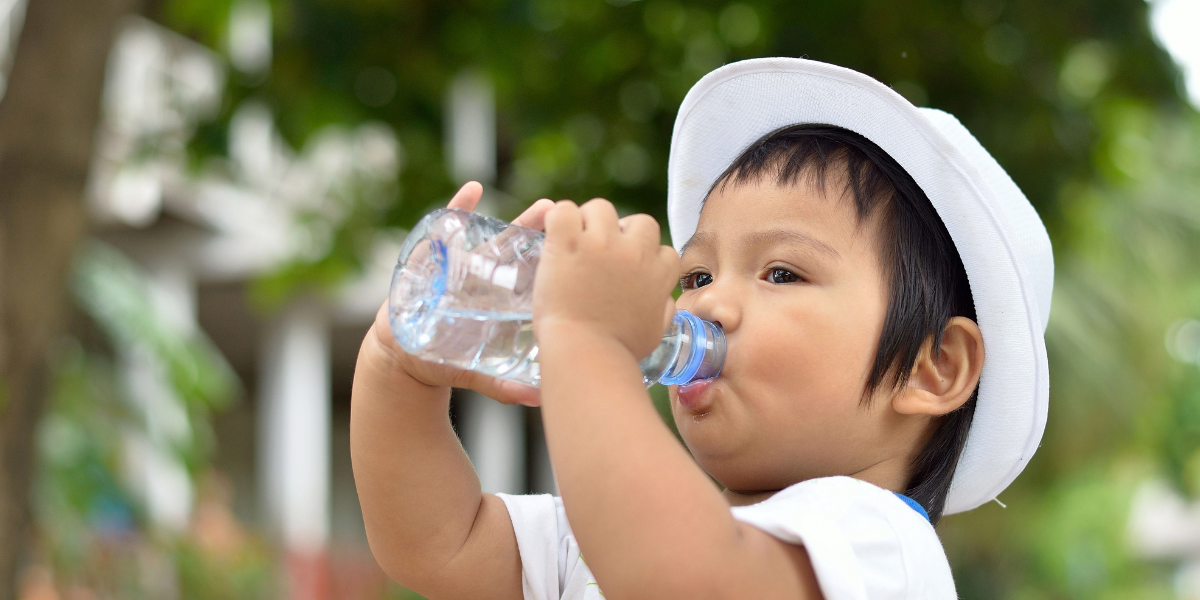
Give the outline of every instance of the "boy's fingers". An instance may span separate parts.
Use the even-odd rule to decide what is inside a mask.
[[[579,207],[569,200],[563,200],[556,203],[544,216],[544,226],[548,235],[556,238],[565,236],[571,240],[582,231],[583,225]]]
[[[660,245],[661,241],[661,230],[656,220],[652,217],[646,214],[638,214],[628,215],[621,219],[619,223],[622,233],[636,240],[656,246]]]
[[[520,226],[540,231],[545,229],[545,218],[549,211],[554,208],[555,203],[548,199],[544,198],[537,201],[518,216],[512,223]]]
[[[378,333],[382,333],[386,331],[388,335],[388,339],[382,340],[388,342],[393,341],[394,338],[389,337],[391,333],[389,315],[389,301],[385,299],[377,311],[375,318],[372,325],[379,330]]]
[[[665,305],[663,328],[664,332],[669,327],[677,312],[675,302],[673,298],[668,298]]]
[[[672,291],[679,282],[678,278],[681,268],[681,260],[677,252],[671,246],[659,246],[658,253],[658,259],[663,268],[664,277],[666,281],[670,283]]]
[[[499,395],[496,399],[501,402],[507,404],[518,404],[523,406],[536,407],[541,405],[540,398],[540,390],[537,388],[506,380],[500,380],[499,386],[501,391]]]
[[[618,231],[618,214],[612,203],[605,199],[599,198],[594,198],[579,208],[583,216],[583,230],[606,235],[615,235]]]
[[[679,255],[672,246],[660,245],[658,250],[659,254],[659,259],[666,266],[676,273],[680,270],[681,260]]]
[[[505,404],[517,404],[527,406],[540,406],[540,393],[538,389],[511,381],[489,376],[475,372],[465,372],[464,386],[490,398]]]
[[[449,208],[473,211],[482,197],[483,189],[482,185],[478,182],[474,181],[469,181],[462,186],[449,202],[447,206]]]

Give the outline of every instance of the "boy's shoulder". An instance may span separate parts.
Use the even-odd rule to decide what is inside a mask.
[[[949,565],[937,535],[930,522],[892,492],[850,477],[830,477],[804,481],[786,488],[765,501],[753,505],[731,508],[734,517],[784,542],[805,547],[826,600],[905,599],[957,599]],[[523,580],[526,598],[599,597],[592,578],[571,532],[561,498],[549,496],[513,496],[498,493],[509,509],[522,560]]]
[[[808,480],[792,485],[759,504],[732,508],[734,517],[787,543],[804,546],[827,600],[846,598],[955,598],[954,585],[947,558],[935,531],[928,519],[894,493],[860,480],[841,476]]]

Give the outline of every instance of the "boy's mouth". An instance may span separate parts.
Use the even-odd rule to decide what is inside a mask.
[[[680,403],[683,407],[692,412],[705,412],[711,403],[710,395],[706,393],[715,379],[703,379],[678,386],[677,396]]]

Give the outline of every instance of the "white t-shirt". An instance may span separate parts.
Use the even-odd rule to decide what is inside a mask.
[[[805,546],[825,600],[936,600],[957,598],[948,562],[935,531],[926,518],[891,492],[849,477],[831,477],[800,482],[755,505],[731,508],[734,517],[788,543]],[[522,563],[522,586],[525,600],[599,600],[603,597],[582,555],[569,526],[561,499],[547,495],[521,496],[498,494],[507,506],[514,527]]]

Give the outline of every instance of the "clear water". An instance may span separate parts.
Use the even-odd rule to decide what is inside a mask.
[[[430,307],[412,312],[397,334],[406,350],[422,359],[511,380],[536,387],[540,385],[539,348],[533,334],[532,314],[507,314],[484,311]],[[700,377],[712,377],[719,373],[724,356],[724,340],[711,340],[702,348],[690,327],[678,318],[666,331],[659,346],[640,363],[646,387],[686,371],[688,362],[695,360],[702,364],[695,374]]]
[[[413,354],[423,359],[535,386],[539,385],[540,377],[537,359],[538,347],[533,334],[532,314],[501,314],[485,311],[434,308],[429,310],[415,312],[408,321],[407,330],[413,333]]]

